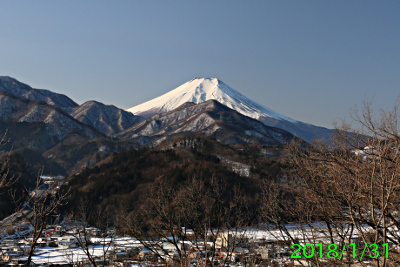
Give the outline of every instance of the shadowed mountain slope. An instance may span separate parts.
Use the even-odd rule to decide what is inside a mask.
[[[128,128],[142,120],[143,118],[139,116],[136,116],[131,113],[124,110],[118,108],[112,105],[105,105],[96,101],[88,101],[83,104],[75,108],[71,114],[71,116],[81,122],[92,126],[102,133],[106,135],[111,135],[116,134]]]
[[[250,144],[254,143],[270,145],[280,145],[292,140],[294,136],[288,132],[277,128],[267,126],[259,121],[243,115],[214,100],[210,100],[199,104],[186,103],[174,110],[167,112],[155,115],[146,119],[115,136],[123,139],[138,138],[143,140],[143,143],[150,143],[155,146],[160,142],[175,135],[182,134],[201,134],[213,137],[217,140],[223,143],[230,144],[246,143]]]
[[[20,98],[29,100],[34,101],[42,101],[59,108],[68,113],[71,112],[74,107],[78,106],[78,104],[68,97],[62,94],[55,93],[51,91],[42,89],[35,89],[26,84],[22,83],[15,79],[7,76],[0,76],[0,91],[6,92],[12,95]]]

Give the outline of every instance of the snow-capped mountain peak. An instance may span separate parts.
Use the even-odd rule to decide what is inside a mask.
[[[170,111],[178,107],[187,102],[200,103],[210,100],[216,100],[222,104],[242,114],[261,121],[264,118],[271,118],[288,121],[293,123],[298,122],[280,114],[248,98],[235,90],[217,78],[194,78],[171,91],[158,97],[129,109],[127,110],[134,114],[146,117],[159,113]]]

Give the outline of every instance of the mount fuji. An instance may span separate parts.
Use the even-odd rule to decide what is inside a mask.
[[[329,138],[332,130],[322,127],[312,125],[295,120],[278,113],[250,99],[232,88],[217,78],[194,78],[171,91],[165,94],[146,102],[133,107],[127,110],[132,113],[146,118],[156,114],[168,112],[177,108],[186,103],[191,102],[197,104],[211,100],[215,100],[228,107],[244,115],[260,121],[266,125],[283,129],[307,141],[322,137]]]

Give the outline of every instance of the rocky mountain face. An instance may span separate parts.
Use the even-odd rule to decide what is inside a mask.
[[[175,109],[185,103],[191,102],[196,104],[211,100],[215,100],[228,107],[244,115],[260,121],[267,125],[283,129],[305,140],[309,141],[316,137],[324,137],[329,138],[332,130],[297,121],[276,112],[248,98],[232,88],[217,78],[195,78],[185,83],[173,90],[159,97],[153,99],[144,103],[128,109],[132,114],[148,117],[152,115],[170,111]]]
[[[123,139],[139,139],[143,143],[147,143],[155,146],[164,140],[180,134],[185,134],[189,135],[198,134],[214,137],[218,141],[228,144],[246,143],[251,144],[279,145],[288,142],[295,137],[288,132],[280,129],[268,126],[258,121],[229,108],[215,100],[211,100],[198,104],[186,103],[171,111],[154,115],[138,123],[114,136]]]
[[[45,166],[45,174],[64,175],[74,169],[76,165],[85,158],[95,156],[103,146],[105,136],[94,128],[77,120],[59,108],[41,101],[32,101],[20,98],[5,92],[0,91],[0,135],[6,134],[4,139],[10,142],[0,145],[0,154],[11,151],[24,157],[25,161],[31,165],[36,173]],[[46,153],[50,150],[53,151],[56,150],[62,153]]]
[[[44,123],[47,134],[53,137],[49,141],[50,144],[61,140],[71,131],[79,131],[84,137],[92,138],[99,134],[96,130],[76,120],[61,109],[43,102],[31,101],[17,97],[5,92],[0,92],[0,118],[2,121],[25,122]]]
[[[130,127],[141,120],[142,118],[131,113],[123,110],[111,105],[107,105],[94,101],[88,101],[81,105],[79,105],[71,99],[64,95],[41,89],[35,89],[13,78],[6,76],[0,76],[0,92],[4,92],[18,98],[36,102],[40,101],[52,106],[56,107],[69,114],[78,121],[91,127],[104,134],[109,136],[117,133]],[[29,106],[31,107],[35,106],[37,109],[30,112],[26,110],[17,112],[18,114],[13,115],[13,119],[22,113],[26,113],[25,118],[21,118],[20,121],[27,121],[30,119],[26,116],[32,116],[36,117],[31,121],[40,121],[40,119],[36,119],[38,112],[38,104],[34,104]],[[0,115],[4,119],[11,114],[6,110],[10,108],[5,102],[4,105],[0,107],[4,114]],[[46,121],[56,122],[56,121],[48,117]],[[60,120],[61,124],[66,125],[67,122]],[[77,125],[76,121],[72,124]],[[42,104],[40,107],[44,107]]]
[[[96,101],[88,101],[83,104],[77,107],[71,112],[71,116],[77,120],[85,124],[93,127],[104,134],[110,136],[118,133],[132,126],[142,120],[143,118],[139,116],[136,116],[131,113],[118,108],[112,105],[105,105]]]
[[[131,126],[142,118],[113,106],[109,106],[93,101],[87,102],[80,106],[66,96],[46,90],[35,89],[10,77],[0,76],[0,136],[7,132],[6,137],[9,143],[0,147],[0,152],[12,151],[20,154],[37,170],[46,165],[46,173],[65,174],[75,169],[76,165],[83,166],[89,166],[94,161],[103,155],[123,150],[127,147],[134,145],[130,142],[106,139],[106,134],[111,135]]]
[[[7,76],[0,76],[0,91],[6,92],[14,96],[32,101],[42,101],[47,103],[47,104],[55,106],[63,110],[64,112],[69,113],[73,110],[74,107],[78,106],[78,104],[68,97],[62,94],[55,93],[51,91],[42,89],[35,89],[26,84],[22,83],[15,79]]]

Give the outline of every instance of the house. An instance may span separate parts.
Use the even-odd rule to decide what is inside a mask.
[[[21,254],[17,252],[4,252],[1,257],[2,261],[12,263],[18,263],[19,259],[21,256]]]
[[[260,247],[258,249],[257,247],[254,251],[256,255],[257,256],[263,260],[274,258],[275,255],[274,252],[272,248]]]
[[[241,259],[240,258],[249,253],[249,250],[244,248],[238,247],[237,247],[232,251],[230,251],[224,248],[221,249],[220,253],[220,257],[223,258],[228,258],[228,261],[233,262],[237,262]]]
[[[246,247],[247,243],[248,245],[249,240],[247,237],[237,236],[235,236],[231,234],[225,233],[221,233],[217,238],[215,242],[215,248],[218,249],[226,248],[231,247],[229,248],[236,247]]]
[[[64,248],[76,248],[78,246],[78,242],[76,238],[72,236],[64,236],[56,239],[56,242],[59,247]]]
[[[182,244],[180,243],[175,244],[171,242],[170,242],[167,241],[162,243],[162,249],[167,252],[169,253],[173,253],[173,252],[177,251],[177,249],[181,250],[182,248]]]
[[[124,251],[120,251],[120,252],[113,253],[112,258],[115,260],[119,261],[124,259],[128,259],[129,257],[129,256],[128,252]]]
[[[154,256],[154,252],[146,248],[144,248],[140,250],[139,254],[138,254],[140,259],[146,259],[150,257]]]

